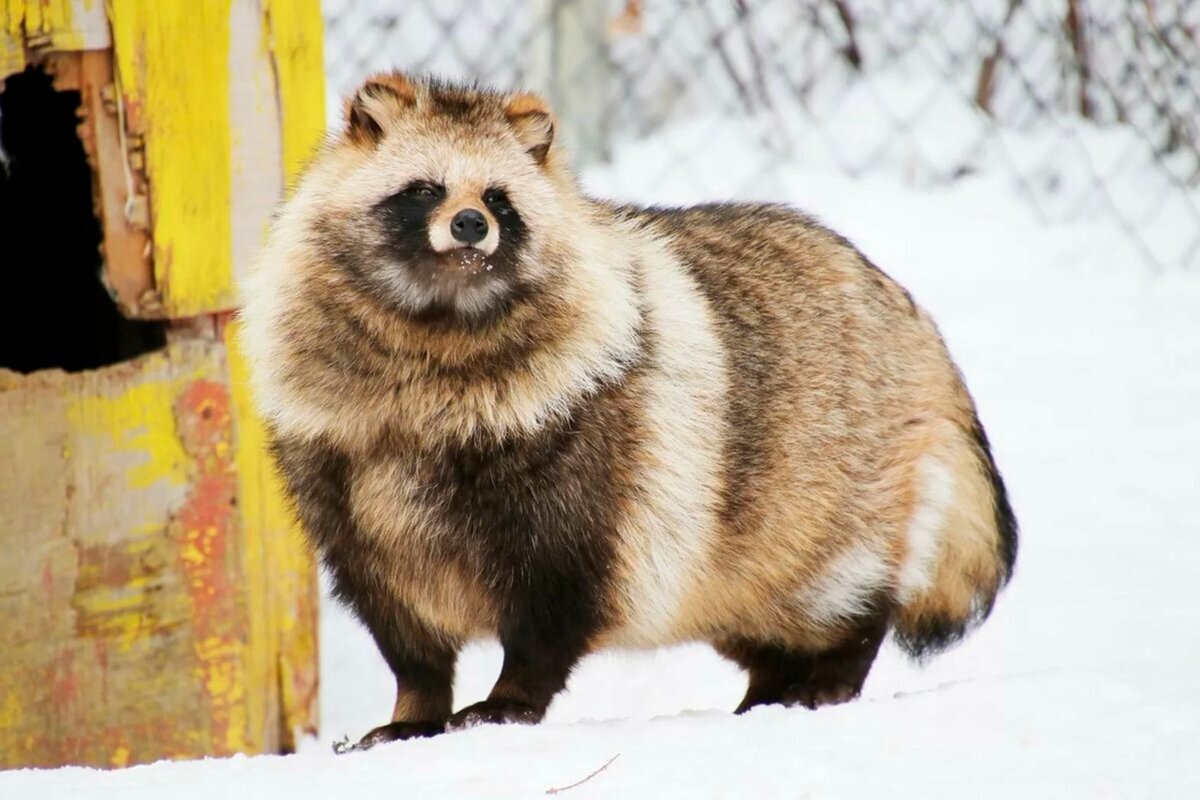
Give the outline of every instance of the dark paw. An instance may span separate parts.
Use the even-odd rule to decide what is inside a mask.
[[[486,700],[467,707],[451,716],[446,725],[446,731],[459,730],[483,724],[537,724],[545,714],[527,704],[508,700]]]
[[[799,705],[814,710],[823,706],[840,704],[848,702],[858,698],[860,692],[859,688],[849,683],[833,683],[825,685],[801,684],[794,685],[785,691],[780,699],[783,704],[791,706]]]
[[[774,699],[769,699],[751,698],[747,697],[735,708],[733,713],[737,715],[741,715],[746,713],[751,710],[767,705],[772,705],[778,702]]]
[[[435,736],[445,732],[447,723],[431,721],[429,722],[395,722],[375,728],[362,737],[357,744],[349,745],[347,738],[333,744],[333,751],[338,754],[367,750],[380,743],[417,738],[423,738]]]

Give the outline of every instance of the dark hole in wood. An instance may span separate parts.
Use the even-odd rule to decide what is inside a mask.
[[[91,172],[76,131],[79,92],[56,92],[46,72],[31,68],[5,79],[0,99],[0,152],[5,162],[0,171],[0,366],[23,373],[52,367],[74,372],[117,363],[165,345],[165,332],[161,323],[133,321],[123,317],[101,283],[101,227],[93,212]]]

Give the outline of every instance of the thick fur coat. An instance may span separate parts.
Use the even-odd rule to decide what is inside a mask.
[[[326,144],[284,207],[245,294],[242,343],[252,360],[254,388],[298,515],[344,598],[370,629],[399,683],[392,721],[364,738],[362,745],[484,722],[539,720],[579,659],[595,649],[707,641],[748,670],[750,685],[741,709],[764,703],[819,705],[856,696],[887,630],[915,657],[941,650],[986,616],[1014,566],[1017,527],[974,405],[932,321],[901,288],[841,237],[784,206],[730,205],[669,209],[616,206],[584,197],[557,149],[552,111],[539,99],[388,74],[369,79],[348,104],[346,131]],[[451,688],[456,652],[475,637],[498,637],[505,650],[504,668],[490,698],[453,714]]]

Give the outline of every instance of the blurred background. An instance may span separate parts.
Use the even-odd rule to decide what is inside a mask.
[[[117,794],[169,783],[180,797],[266,786],[293,797],[342,795],[347,777],[408,792],[526,796],[582,776],[617,751],[622,757],[602,776],[627,796],[809,791],[837,796],[1011,796],[1014,782],[1040,796],[1196,796],[1200,735],[1200,602],[1194,590],[1200,549],[1200,97],[1200,0],[222,0],[200,4],[138,0],[10,0],[0,8],[0,254],[6,279],[0,316],[0,769],[0,796]],[[329,767],[329,743],[386,721],[396,684],[364,629],[329,596],[278,487],[236,342],[237,289],[281,200],[322,137],[342,125],[342,101],[369,72],[396,68],[545,93],[560,119],[559,137],[590,193],[645,204],[760,199],[797,205],[849,238],[932,312],[977,401],[1024,530],[1016,577],[987,624],[960,647],[920,670],[886,647],[858,704],[822,713],[820,726],[776,709],[730,719],[745,679],[704,646],[588,658],[535,731],[486,730],[384,748]],[[464,652],[455,686],[458,706],[485,696],[501,664],[499,646],[482,642]],[[123,766],[165,759],[297,752],[301,759],[228,760],[110,772],[13,772],[14,767]]]
[[[981,171],[1001,173],[1040,219],[1054,224],[1103,219],[1126,234],[1142,259],[1153,268],[1195,267],[1200,261],[1200,4],[1186,0],[668,0],[500,0],[483,4],[460,1],[325,0],[327,108],[334,118],[343,97],[368,71],[395,67],[544,91],[563,120],[565,138],[579,166],[616,165],[597,189],[643,200],[649,192],[663,202],[686,202],[698,197],[771,197],[785,191],[787,168],[829,170],[851,176],[892,174],[917,187],[951,182]]]

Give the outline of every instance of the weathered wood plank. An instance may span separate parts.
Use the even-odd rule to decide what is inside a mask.
[[[0,81],[6,76],[24,69],[30,53],[67,52],[109,48],[111,41],[103,3],[96,0],[0,0]]]
[[[264,18],[260,0],[233,0],[231,7],[230,73],[233,78],[230,89],[230,135],[232,146],[231,244],[232,277],[236,284],[245,276],[265,239],[274,207],[283,195],[284,185],[280,104],[271,58],[265,43]]]
[[[99,52],[61,66],[83,68],[70,88],[84,90],[84,108],[94,129],[98,200],[106,232],[107,279],[125,314],[139,318],[180,318],[229,310],[236,305],[236,283],[261,244],[270,214],[284,187],[313,152],[324,131],[322,24],[319,0],[216,0],[204,3],[161,3],[154,0],[0,0],[0,77],[23,68],[30,58],[44,63],[48,52],[107,49],[110,41],[105,5],[111,12],[112,62]]]
[[[295,748],[297,733],[317,733],[318,695],[317,587],[315,559],[284,496],[279,476],[268,451],[265,431],[250,399],[248,365],[237,345],[237,323],[229,325],[224,333],[229,355],[231,388],[239,441],[237,461],[239,501],[246,555],[247,597],[255,662],[250,681],[268,693],[277,686],[279,695],[279,737],[276,749],[290,750]]]
[[[222,0],[201,4],[164,4],[148,0],[112,0],[112,25],[122,109],[131,138],[144,144],[144,169],[149,185],[154,277],[163,315],[175,318],[228,310],[236,304],[235,283],[261,242],[270,211],[280,195],[284,178],[295,174],[319,141],[324,125],[320,6],[318,0]]]
[[[232,165],[230,125],[230,0],[195,3],[163,3],[152,0],[111,0],[111,20],[119,86],[127,129],[144,142],[145,170],[148,179],[155,282],[167,317],[182,317],[231,308],[235,302],[232,280]]]
[[[271,494],[260,431],[242,418],[244,403],[231,388],[225,344],[212,340],[171,343],[165,351],[109,368],[71,375],[51,370],[26,377],[0,371],[0,439],[6,446],[0,463],[0,642],[0,766],[87,764],[116,766],[159,759],[280,750],[290,745],[293,729],[311,729],[315,718],[315,597],[312,562],[287,523],[281,500]]]
[[[319,2],[308,0],[264,0],[267,30],[277,81],[283,125],[283,151],[284,173],[289,181],[295,178],[314,153],[325,131],[323,36],[323,21]]]
[[[129,167],[125,138],[121,134],[116,98],[111,50],[88,50],[73,56],[79,60],[81,104],[80,136],[93,173],[93,193],[96,215],[102,226],[103,275],[106,285],[123,313],[131,318],[156,316],[161,313],[155,288],[148,229],[146,188],[143,173]]]

